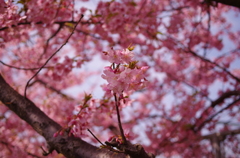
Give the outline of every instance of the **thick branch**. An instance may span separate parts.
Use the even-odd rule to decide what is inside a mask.
[[[214,2],[220,3],[231,6],[235,7],[240,8],[240,1],[238,0],[211,0]]]
[[[208,115],[208,114],[212,108],[213,109],[216,106],[224,102],[224,100],[233,96],[240,96],[240,91],[235,91],[235,90],[233,91],[229,91],[222,94],[219,98],[212,102],[210,106],[203,111],[201,117],[197,120],[200,121],[201,121],[204,115]],[[209,121],[209,117],[208,119],[201,123],[195,130],[196,131],[200,130],[205,124],[206,123]],[[233,102],[227,106],[226,107],[228,108],[240,100],[238,99],[234,100]],[[211,119],[216,116],[217,115],[213,115],[213,117],[211,117]],[[227,108],[223,108],[224,111]],[[215,114],[220,114],[218,113],[217,113]],[[220,112],[222,112],[221,110]]]
[[[231,97],[232,96],[240,96],[240,91],[234,91],[236,90],[232,91],[229,91],[224,93],[217,99],[211,103],[211,107],[213,108],[217,105],[221,103],[227,98]]]
[[[233,102],[229,104],[225,107],[220,110],[213,115],[208,118],[204,121],[198,126],[198,130],[202,128],[206,123],[210,122],[213,118],[227,109],[234,105],[240,101],[240,98],[238,98],[238,99],[233,101]]]
[[[104,149],[100,149],[84,141],[79,138],[72,137],[67,134],[56,136],[58,137],[53,137],[53,134],[60,130],[61,126],[57,123],[51,119],[36,106],[33,102],[26,98],[21,95],[8,85],[0,74],[0,101],[19,116],[22,119],[32,126],[33,129],[45,138],[48,143],[50,151],[56,150],[64,155],[69,158],[99,158],[103,157],[108,158],[123,158],[127,157],[124,154],[116,153]]]

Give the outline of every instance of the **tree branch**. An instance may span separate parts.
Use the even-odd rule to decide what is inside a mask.
[[[215,107],[217,105],[224,102],[224,100],[233,96],[240,96],[240,91],[229,91],[224,93],[219,97],[219,98],[212,102],[210,106],[203,111],[200,118],[199,117],[198,121],[201,121],[203,116],[205,115],[203,114],[209,112],[210,109]],[[234,100],[231,104],[230,104],[218,112],[214,115],[213,114],[211,119],[216,116],[216,115],[220,113],[224,110],[225,110],[239,101],[239,99]],[[201,129],[209,119],[206,120],[199,125],[195,131],[197,131]]]
[[[227,5],[235,7],[240,8],[240,1],[238,0],[210,0],[217,3],[221,3]]]
[[[117,112],[118,124],[121,136],[123,140],[123,144],[125,144],[127,141],[125,136],[124,133],[121,122],[120,114],[119,110],[120,102],[117,98],[116,93],[114,93],[115,103],[116,110]]]
[[[229,91],[224,93],[220,96],[220,97],[211,103],[211,107],[213,108],[218,104],[222,103],[225,99],[230,97],[233,96],[240,96],[240,91]]]
[[[240,101],[240,98],[236,99],[238,100],[235,100],[231,103],[217,112],[213,115],[208,118],[204,121],[198,126],[198,130],[202,128],[206,123],[210,121],[216,116],[221,113],[225,110],[229,108]]]
[[[78,24],[82,20],[83,16],[82,14],[80,18],[74,27],[71,33],[63,44],[50,56],[39,70],[29,79],[25,87],[24,96],[27,97],[27,89],[30,82],[42,69],[42,68],[46,66],[46,65],[52,58],[54,56],[62,49],[64,45],[66,45],[73,34],[75,29],[76,29],[76,28]]]
[[[195,52],[193,51],[189,48],[188,50],[183,50],[186,52],[190,53],[194,56],[200,59],[205,62],[212,64],[217,67],[224,71],[224,72],[230,76],[238,82],[240,83],[240,78],[239,78],[233,74],[229,71],[228,72],[227,68],[224,67],[215,62],[205,58],[199,55]]]
[[[13,28],[20,26],[28,25],[30,26],[32,22],[27,22],[28,21],[24,22],[19,22],[19,23],[15,25],[11,25],[12,29]],[[66,23],[76,24],[79,22],[75,21],[55,21],[54,24],[58,24],[62,25]],[[87,24],[99,24],[99,22],[96,22],[86,21],[84,22],[80,22],[82,25]],[[2,27],[1,26],[0,31],[8,29],[10,27]],[[40,21],[33,24],[41,25],[39,24],[45,24],[44,22]]]
[[[49,45],[50,40],[53,38],[59,33],[63,26],[63,24],[60,24],[58,28],[47,40],[45,45],[44,50],[40,57],[39,58],[39,62],[46,53]]]
[[[33,129],[45,138],[49,146],[50,152],[55,150],[61,153],[68,158],[99,158],[103,157],[108,158],[126,158],[126,154],[116,153],[112,152],[105,149],[100,149],[76,137],[70,136],[66,133],[62,135],[58,135],[57,137],[53,137],[54,133],[55,133],[63,128],[60,125],[51,119],[36,106],[33,102],[21,95],[7,84],[3,78],[0,73],[0,101],[4,104],[11,110],[17,114],[21,119],[25,121],[30,125],[31,125]]]
[[[0,60],[0,63],[4,65],[5,66],[16,69],[21,70],[39,70],[40,68],[41,67],[37,68],[30,68],[18,67],[7,64]],[[42,67],[45,68],[51,68],[49,67]]]

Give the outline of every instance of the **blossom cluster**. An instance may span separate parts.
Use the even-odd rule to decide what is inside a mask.
[[[93,99],[91,94],[85,94],[84,98],[81,103],[80,105],[76,106],[74,112],[77,113],[70,117],[68,117],[68,122],[67,126],[66,126],[54,134],[54,138],[58,136],[58,134],[63,135],[64,132],[66,132],[70,135],[81,137],[86,136],[85,132],[86,130],[90,125],[89,119],[90,119],[92,114],[95,112],[96,108],[95,100]]]
[[[142,89],[146,87],[147,81],[145,78],[147,69],[148,69],[148,66],[137,66],[137,61],[133,61],[133,53],[129,47],[128,49],[118,50],[112,50],[108,52],[104,52],[104,53],[107,57],[107,59],[113,64],[110,66],[105,67],[102,77],[103,79],[107,80],[108,84],[104,88],[104,90],[109,92],[110,91],[117,94],[121,95],[124,92],[129,92],[136,91]]]

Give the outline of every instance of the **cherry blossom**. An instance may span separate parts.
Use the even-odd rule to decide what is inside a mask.
[[[103,79],[107,80],[108,84],[106,88],[109,90],[113,91],[113,93],[122,94],[125,90],[126,92],[130,91],[143,89],[146,85],[145,73],[148,68],[147,66],[139,67],[137,67],[137,63],[136,61],[132,61],[133,53],[127,49],[123,50],[110,51],[110,53],[106,52],[103,53],[109,57],[107,58],[111,63],[112,61],[112,66],[105,67],[104,72],[103,70],[104,74],[102,76]],[[116,63],[118,65],[115,67]],[[124,65],[120,65],[123,64],[125,64]],[[128,63],[126,64],[123,63]]]
[[[240,130],[238,124],[240,119],[239,108],[239,97],[240,69],[239,65],[240,51],[239,5],[234,1],[224,2],[220,0],[181,0],[177,1],[167,0],[162,1],[138,0],[98,1],[94,2],[94,6],[85,0],[59,0],[55,1],[33,0],[20,0],[16,1],[0,0],[0,87],[5,85],[3,79],[19,94],[33,103],[50,118],[61,126],[60,130],[56,131],[52,140],[57,140],[66,133],[71,137],[84,139],[88,144],[100,143],[88,132],[88,128],[101,142],[112,141],[120,145],[125,143],[123,136],[131,143],[141,144],[146,152],[150,152],[159,157],[221,157],[235,157],[240,154],[238,146]],[[0,101],[0,157],[41,157],[44,152],[50,144],[32,128],[30,124],[24,121],[8,107],[13,100],[6,102],[2,101],[11,95],[7,95]],[[54,151],[48,157],[65,157],[59,153]],[[1,90],[0,97],[11,90]],[[121,122],[123,133],[119,125],[119,117]],[[130,140],[128,135],[134,136]]]

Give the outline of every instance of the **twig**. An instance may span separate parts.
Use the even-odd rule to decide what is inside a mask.
[[[224,100],[233,96],[238,96],[240,95],[240,91],[229,91],[224,93],[219,97],[219,98],[214,101],[212,101],[211,105],[203,111],[200,117],[201,118],[198,118],[196,122],[201,121],[203,117],[203,116],[208,115],[208,113],[209,109],[213,108],[219,104],[224,102]],[[201,129],[204,124],[203,123],[194,131],[197,131]]]
[[[123,142],[124,145],[127,141],[125,136],[124,133],[121,122],[120,114],[119,109],[119,102],[117,98],[116,93],[114,93],[115,103],[117,114],[118,124],[120,132]]]
[[[215,63],[216,62],[221,59],[228,55],[229,56],[230,56],[234,53],[236,53],[236,51],[240,51],[240,48],[235,48],[233,49],[228,51],[219,56],[215,59]]]
[[[240,101],[240,98],[236,99],[238,100],[235,100],[231,103],[217,112],[213,115],[204,121],[200,124],[197,130],[200,130],[206,123],[210,121],[216,116],[225,110],[229,108],[233,105]]]
[[[168,36],[172,41],[173,39],[173,42],[180,45],[181,47],[182,45],[182,50],[187,53],[189,53],[196,57],[197,58],[203,61],[211,64],[221,69],[222,70],[238,82],[240,82],[240,78],[239,78],[233,74],[226,68],[213,61],[210,60],[199,55],[195,52],[193,50],[192,51],[190,47],[187,47],[182,43],[178,40],[177,40],[169,35]]]
[[[190,53],[194,56],[204,61],[214,65],[217,67],[221,69],[226,73],[236,80],[238,82],[240,82],[240,78],[238,78],[238,77],[234,75],[229,71],[225,68],[221,66],[217,63],[213,61],[211,61],[208,59],[201,56],[197,54],[189,48],[188,50],[183,50],[186,52]]]
[[[105,146],[107,146],[103,144],[91,131],[92,130],[87,129],[90,133],[101,145]]]
[[[207,21],[208,25],[208,29],[207,27],[208,31],[207,37],[208,35],[207,39],[208,37],[208,41],[205,43],[204,50],[204,57],[206,57],[207,51],[207,49],[209,45],[209,35],[212,33],[210,32],[211,26],[211,7],[208,5],[207,13],[208,17],[208,23]]]
[[[82,20],[83,16],[82,14],[81,16],[77,23],[73,29],[71,33],[64,43],[61,45],[62,46],[58,48],[47,60],[39,70],[29,79],[25,87],[24,96],[26,99],[27,95],[27,88],[31,80],[36,76],[37,76],[37,75],[42,69],[50,60],[53,56],[57,54],[63,47],[65,45],[69,42],[68,41],[73,34],[75,29],[76,29],[77,26],[80,21]]]
[[[58,34],[63,26],[63,24],[59,24],[59,27],[54,34],[50,37],[48,39],[46,42],[46,44],[43,52],[39,58],[39,62],[41,60],[44,54],[46,54],[47,50],[50,40]]]
[[[58,14],[62,4],[63,0],[60,0],[60,3],[59,3],[57,11],[55,15],[54,19],[57,18]]]
[[[73,3],[72,16],[72,21],[74,21],[74,13],[75,9],[74,11],[75,5],[75,0],[73,0],[73,2],[71,3]]]
[[[41,68],[23,68],[14,66],[7,64],[2,61],[0,61],[0,63],[11,68],[17,69],[20,70],[37,70]],[[50,68],[48,67],[42,67],[45,68]]]

